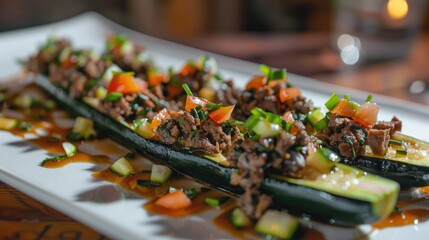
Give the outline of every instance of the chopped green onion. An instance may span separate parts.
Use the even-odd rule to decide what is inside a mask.
[[[261,118],[257,116],[253,115],[251,116],[245,121],[244,125],[246,128],[250,130],[251,129],[260,121],[261,121]]]
[[[347,94],[345,94],[343,98],[346,100],[350,100],[350,96]]]
[[[391,145],[402,146],[403,142],[398,140],[394,140],[393,139],[389,140],[389,145]]]
[[[115,102],[119,100],[121,97],[122,99],[123,94],[119,92],[111,92],[113,93],[109,93],[105,98],[104,101],[109,102]]]
[[[204,106],[210,110],[215,110],[219,108],[223,107],[223,103],[219,103],[217,104],[213,103],[209,103]]]
[[[340,101],[340,99],[336,93],[333,93],[330,97],[325,103],[325,105],[328,110],[332,110]]]
[[[369,102],[373,99],[373,95],[371,94],[369,94],[366,99],[365,102]]]
[[[262,72],[264,76],[269,77],[271,72],[271,67],[267,66],[268,65],[261,64],[259,68],[261,72]]]
[[[286,69],[278,69],[280,70],[273,71],[272,70],[271,75],[268,80],[282,80],[286,78]]]
[[[319,132],[323,130],[328,126],[329,120],[327,117],[324,117],[324,118],[313,124],[314,128]]]
[[[403,149],[397,149],[396,152],[397,155],[407,155],[407,150]]]
[[[215,208],[219,207],[221,205],[226,202],[231,198],[227,197],[223,197],[219,199],[212,198],[208,197],[209,198],[205,198],[204,202],[208,205]]]
[[[182,87],[188,96],[193,96],[193,94],[191,90],[190,89],[187,84],[182,84]]]

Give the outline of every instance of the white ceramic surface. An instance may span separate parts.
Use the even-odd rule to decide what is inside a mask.
[[[59,169],[47,169],[39,166],[40,161],[46,157],[46,152],[7,132],[0,131],[0,180],[59,210],[105,234],[116,239],[226,239],[234,238],[212,224],[211,219],[220,213],[213,210],[195,216],[174,219],[148,213],[142,207],[146,200],[106,182],[96,181],[90,176],[95,165],[87,163],[75,163]],[[3,33],[0,34],[0,79],[5,80],[19,71],[18,59],[25,58],[36,51],[37,47],[45,41],[48,35],[64,36],[70,38],[76,46],[91,47],[101,51],[105,35],[114,32],[126,33],[134,40],[143,44],[159,65],[179,67],[185,60],[200,55],[202,51],[151,37],[130,30],[116,24],[95,13],[88,13],[63,21],[39,27]],[[404,121],[404,132],[424,139],[429,139],[429,107],[391,98],[375,95],[375,101],[381,105],[380,119],[389,119],[394,114]],[[334,86],[293,74],[289,74],[290,81],[303,89],[304,94],[315,101],[315,105],[322,105],[332,91],[342,94],[348,93],[354,100],[363,101],[368,93]],[[227,77],[231,77],[241,84],[252,75],[258,72],[258,65],[214,54],[219,64],[222,74]],[[429,222],[416,225],[385,229],[381,231],[373,231],[367,238],[374,239],[426,239],[429,234]],[[345,229],[318,224],[313,225],[324,232],[327,239],[351,239],[361,231],[369,232],[370,226],[362,226],[358,229]],[[420,206],[429,205],[424,202]]]

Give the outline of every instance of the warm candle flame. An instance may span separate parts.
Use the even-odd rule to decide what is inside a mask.
[[[405,17],[407,15],[408,11],[408,4],[406,0],[389,0],[387,4],[387,12],[390,17],[394,19],[401,19]]]

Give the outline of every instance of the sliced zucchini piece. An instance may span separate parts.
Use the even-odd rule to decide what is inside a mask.
[[[118,159],[114,164],[110,166],[110,170],[120,176],[127,176],[136,173],[133,167],[132,166],[125,157],[121,157],[123,158]]]
[[[87,118],[81,117],[77,117],[75,120],[74,126],[72,130],[72,133],[78,134],[82,140],[83,139],[86,140],[96,135],[96,133],[94,129],[94,124],[92,120]]]
[[[172,170],[168,167],[167,166],[159,165],[153,164],[155,165],[152,165],[151,177],[151,181],[154,182],[158,182],[156,183],[162,184],[168,181],[172,174]]]
[[[62,145],[67,157],[71,157],[75,155],[77,153],[77,149],[76,146],[69,142],[66,142],[62,143]]]
[[[282,128],[280,125],[272,123],[265,119],[261,119],[252,129],[253,132],[258,135],[262,138],[265,138],[274,137],[280,134],[282,130]]]
[[[307,157],[307,161],[306,161],[308,165],[322,173],[326,173],[330,171],[332,167],[334,167],[336,161],[337,163],[340,159],[336,153],[327,148],[320,148],[313,152]]]
[[[5,130],[10,130],[14,128],[18,125],[18,120],[16,119],[8,118],[4,117],[0,117],[0,129]]]
[[[136,133],[147,139],[151,139],[155,136],[155,132],[154,132],[150,122],[149,122],[147,118],[143,118],[133,122],[133,127]]]
[[[230,219],[234,227],[239,228],[239,229],[249,227],[252,223],[251,221],[245,213],[241,208],[236,208],[231,212]]]
[[[273,210],[267,210],[264,214],[258,221],[254,229],[259,233],[268,235],[282,239],[291,239],[298,228],[299,224],[299,220],[285,213]]]

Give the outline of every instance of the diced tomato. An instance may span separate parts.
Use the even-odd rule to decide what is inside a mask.
[[[139,79],[133,77],[131,73],[120,73],[114,75],[108,87],[108,93],[115,92],[119,92],[124,94],[137,93],[141,92],[147,88],[147,83]]]
[[[188,63],[186,63],[182,68],[180,72],[181,75],[183,76],[187,76],[192,75],[196,72],[196,68],[192,65]]]
[[[339,103],[336,106],[336,107],[331,110],[331,113],[335,113],[341,116],[346,117],[353,118],[356,113],[358,109],[357,108],[354,104],[349,101],[345,99],[341,99]]]
[[[155,129],[160,125],[163,119],[170,119],[171,117],[166,108],[165,108],[158,112],[157,115],[152,119],[151,126],[154,130]]]
[[[378,106],[374,103],[366,102],[368,103],[363,104],[359,110],[358,110],[354,116],[354,121],[363,126],[368,128],[373,126],[377,121],[377,117],[379,110],[379,106]]]
[[[266,85],[267,80],[266,77],[259,75],[255,76],[246,84],[246,90],[260,89],[261,88]]]
[[[148,78],[149,86],[156,86],[167,81],[167,74],[163,73],[159,73],[154,72],[149,74]]]
[[[211,103],[209,101],[203,98],[201,98],[193,96],[187,96],[185,107],[185,110],[188,112],[192,111],[191,110],[199,105],[201,105],[203,108],[207,103]]]
[[[70,68],[75,67],[76,63],[76,61],[75,57],[71,56],[68,57],[61,62],[61,66],[64,68]]]
[[[301,96],[301,92],[300,88],[294,87],[290,87],[288,88],[284,88],[280,89],[279,94],[279,98],[281,102],[286,102],[287,100],[295,98]]]
[[[190,206],[191,206],[192,202],[191,201],[187,195],[181,191],[176,191],[167,194],[160,198],[155,202],[156,205],[169,209],[176,210],[186,208]]]
[[[220,124],[230,119],[232,113],[235,106],[236,105],[232,105],[230,106],[222,107],[210,112],[208,116],[215,122],[218,124]]]

